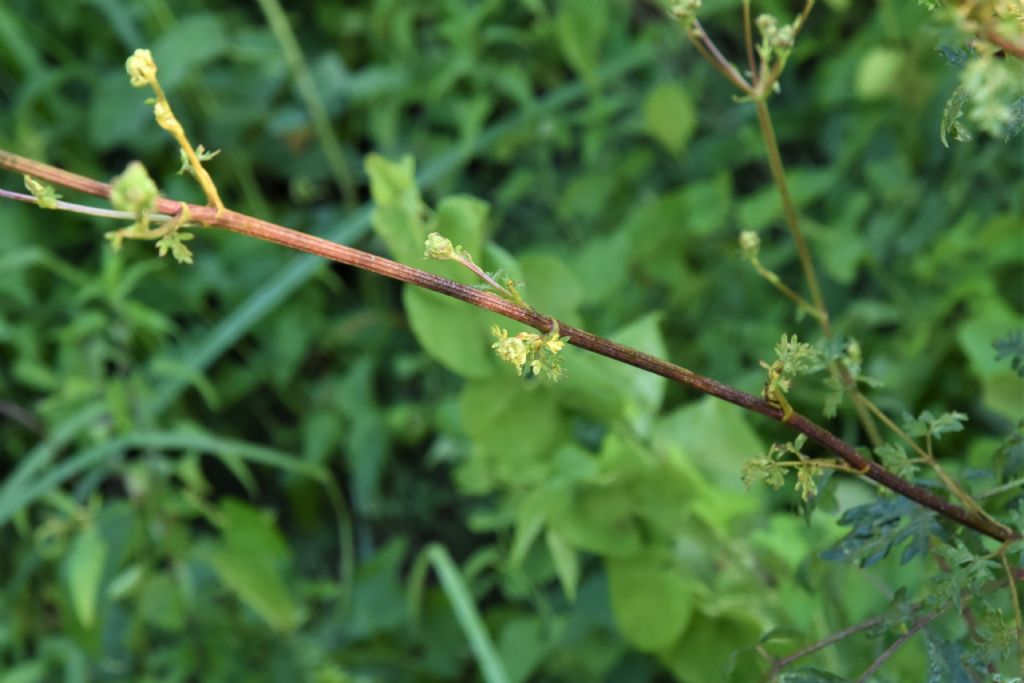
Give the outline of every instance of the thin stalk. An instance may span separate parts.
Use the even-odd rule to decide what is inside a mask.
[[[981,507],[974,498],[967,494],[936,460],[932,454],[930,443],[927,450],[921,448],[915,441],[875,404],[865,398],[864,405],[869,410],[889,429],[895,433],[900,439],[911,447],[914,451],[936,474],[946,488],[958,498],[964,506],[978,514],[991,518]]]
[[[924,616],[912,625],[909,630],[887,648],[861,675],[857,680],[857,683],[866,683],[871,677],[876,672],[907,642],[920,631],[941,615],[941,612],[936,612],[929,615]]]
[[[758,77],[756,63],[754,54],[751,13],[750,0],[743,0],[743,14],[744,36],[745,47],[750,75],[753,88],[757,89]]]
[[[311,118],[315,132],[320,141],[330,169],[346,206],[351,209],[358,205],[355,178],[345,159],[343,148],[332,126],[327,111],[291,25],[279,0],[256,0],[260,7],[277,41],[294,80],[299,94]]]
[[[881,615],[866,620],[830,635],[787,656],[775,661],[763,680],[770,681],[783,669],[795,662],[819,651],[848,637],[870,629],[886,620],[886,615]]]
[[[767,104],[764,98],[757,98],[754,102],[772,176],[780,195],[788,228],[796,246],[799,260],[811,295],[813,304],[820,314],[817,318],[824,334],[828,339],[833,337],[828,311],[809,249],[800,226],[798,212],[789,189],[780,151]],[[870,441],[876,446],[882,444],[883,440],[864,404],[864,398],[847,370],[840,363],[832,364],[841,382],[849,391],[860,422],[864,427]],[[809,1],[808,8],[814,4]]]
[[[752,93],[752,88],[730,61],[725,58],[703,28],[698,19],[694,21],[692,27],[688,34],[692,42],[706,59],[721,72],[738,88],[747,93]]]
[[[104,218],[134,221],[138,218],[131,212],[121,211],[90,206],[57,200],[53,209]],[[39,205],[37,198],[31,195],[11,191],[0,188],[0,197],[26,203]],[[148,214],[148,219],[152,222],[165,222],[173,220],[173,216],[158,213]]]
[[[1007,577],[1015,623],[1017,636],[1018,658],[1019,670],[1024,673],[1024,614],[1022,614],[1016,579],[1006,555],[1006,550],[1004,547],[999,554],[1001,562]]]
[[[765,267],[758,258],[751,258],[750,261],[756,272],[777,289],[785,296],[795,303],[797,307],[821,322],[823,318],[821,311],[783,282],[776,274]]]
[[[864,456],[854,447],[801,414],[785,416],[780,408],[766,400],[640,351],[568,325],[495,295],[389,259],[230,210],[207,206],[185,205],[175,200],[159,198],[156,203],[157,212],[176,213],[186,207],[194,223],[210,228],[219,228],[322,257],[455,298],[525,324],[545,334],[557,329],[572,345],[666,378],[778,421],[801,433],[839,457],[860,474],[916,502],[979,532],[1003,542],[1018,538],[1016,532],[982,515],[955,505],[930,491],[911,483]],[[0,167],[31,175],[49,182],[103,197],[109,197],[110,185],[5,151],[0,149]]]
[[[790,192],[778,145],[767,104],[763,99],[757,99],[755,105],[761,132],[765,145],[772,176],[781,197],[787,226],[795,243],[802,269],[810,291],[813,304],[820,311],[822,327],[828,337],[832,336],[828,314],[821,288],[809,249],[800,226],[798,213]]]

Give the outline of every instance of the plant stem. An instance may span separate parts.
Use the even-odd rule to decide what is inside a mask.
[[[820,312],[817,318],[826,338],[833,337],[828,311],[809,249],[800,226],[798,212],[790,192],[777,140],[772,123],[767,103],[764,98],[756,98],[754,102],[772,176],[781,197],[787,225],[796,246],[798,255],[811,296],[814,307]],[[839,363],[832,363],[831,369],[850,393],[858,417],[873,445],[881,445],[883,440],[864,404],[864,399],[849,372]],[[814,4],[809,2],[805,12]]]
[[[749,70],[753,88],[757,87],[758,77],[753,45],[751,13],[750,0],[743,0],[743,10],[744,40]]]
[[[1018,659],[1019,670],[1024,673],[1024,614],[1022,614],[1016,579],[1006,556],[1006,548],[1004,547],[999,554],[1001,562],[1007,577],[1009,590],[1011,599],[1011,603],[1015,621],[1017,637]]]
[[[57,200],[54,206],[54,210],[66,211],[80,214],[113,219],[134,221],[138,218],[131,212],[121,211],[90,206]],[[37,198],[31,195],[10,191],[0,188],[0,197],[26,203],[39,205]],[[151,222],[165,222],[170,221],[175,217],[165,214],[154,213],[147,216]]]
[[[543,333],[549,333],[556,328],[575,346],[666,378],[778,421],[805,435],[839,457],[864,476],[916,502],[981,533],[1004,542],[1018,538],[1016,532],[982,515],[955,505],[926,489],[916,486],[864,456],[854,447],[802,415],[794,413],[786,418],[781,409],[765,400],[680,366],[565,324],[487,292],[388,259],[234,211],[210,206],[185,205],[194,223],[211,228],[219,228],[322,257],[455,298],[525,324]],[[109,197],[110,185],[5,151],[0,149],[0,167],[37,177],[52,183],[102,197]],[[182,202],[160,197],[155,204],[159,213],[176,214],[182,210]]]
[[[759,123],[768,158],[771,174],[781,197],[787,226],[796,245],[799,260],[809,287],[813,304],[821,313],[821,324],[826,336],[831,337],[832,333],[827,310],[820,285],[809,249],[800,226],[797,210],[789,189],[778,145],[767,104],[763,99],[757,99],[755,105]]]
[[[763,680],[771,681],[779,671],[799,660],[817,652],[848,637],[867,630],[885,621],[887,615],[881,615],[869,619],[832,634],[785,657],[775,661]]]
[[[781,281],[777,274],[769,270],[762,264],[758,258],[751,258],[750,261],[756,272],[777,289],[785,296],[795,303],[797,307],[810,315],[820,322],[824,320],[820,310],[809,302],[787,285]]]
[[[750,85],[736,69],[731,62],[727,60],[707,34],[698,20],[694,20],[693,26],[688,33],[691,40],[707,61],[717,68],[724,76],[738,88],[749,94],[752,90]]]
[[[915,451],[924,463],[928,465],[936,474],[946,488],[958,498],[964,506],[978,514],[991,518],[971,496],[965,492],[937,461],[932,454],[930,440],[927,450],[921,448],[915,441],[875,404],[870,400],[863,398],[864,405],[888,428]]]
[[[355,179],[345,159],[343,148],[332,126],[326,109],[290,23],[279,0],[257,0],[260,7],[279,45],[294,79],[298,91],[312,120],[313,126],[346,207],[351,209],[358,205]]]
[[[857,680],[857,683],[866,683],[876,671],[877,671],[908,641],[921,630],[941,615],[943,612],[935,612],[921,618],[911,626],[909,630],[885,650],[863,673]]]

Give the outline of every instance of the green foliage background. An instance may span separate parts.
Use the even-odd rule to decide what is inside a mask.
[[[840,512],[877,498],[872,488],[851,480],[832,481],[817,511],[803,515],[795,493],[743,489],[739,468],[787,431],[643,373],[569,348],[563,384],[524,382],[492,356],[487,330],[497,317],[395,283],[231,235],[198,232],[195,266],[177,267],[140,242],[112,254],[99,221],[1,202],[0,230],[0,681],[334,681],[474,680],[751,681],[767,668],[756,645],[778,656],[888,608],[899,590],[919,599],[937,565],[927,554],[901,565],[898,553],[864,569],[820,557],[849,530],[836,524]],[[614,0],[479,0],[310,2],[288,15],[343,153],[343,165],[314,125],[280,46],[256,3],[156,0],[13,0],[0,5],[0,147],[104,179],[141,158],[169,197],[203,201],[189,179],[175,175],[178,153],[124,75],[123,61],[136,47],[152,47],[164,86],[193,140],[224,151],[209,167],[229,207],[468,280],[450,263],[424,265],[421,238],[436,224],[489,269],[502,268],[524,281],[533,307],[755,393],[780,334],[817,332],[738,258],[739,230],[761,233],[764,262],[795,286],[801,277],[750,107],[739,104],[655,5]],[[861,342],[867,374],[887,384],[871,395],[889,413],[956,410],[969,414],[968,429],[941,440],[941,457],[953,470],[973,469],[978,491],[996,485],[989,463],[1024,410],[1021,380],[990,344],[1024,322],[1022,139],[941,146],[938,123],[958,74],[934,49],[944,38],[914,2],[833,2],[817,7],[771,104],[781,146],[838,331]],[[892,660],[877,680],[921,680],[938,647],[964,635],[962,621],[940,619]],[[855,677],[892,641],[859,635],[807,662]],[[706,2],[705,25],[739,54],[739,2]],[[819,419],[823,389],[812,381],[794,395],[795,408]],[[848,408],[829,427],[854,443],[864,441]],[[792,17],[799,4],[765,1],[755,9]],[[18,190],[20,177],[4,173],[2,186]],[[345,202],[346,167],[357,192]]]

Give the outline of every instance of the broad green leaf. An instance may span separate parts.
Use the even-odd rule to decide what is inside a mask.
[[[687,404],[660,418],[655,425],[652,434],[652,441],[658,450],[681,452],[685,458],[692,460],[706,477],[717,487],[736,492],[744,491],[739,472],[744,462],[766,451],[766,446],[749,424],[744,411],[740,408],[711,397],[706,397]]]
[[[695,683],[705,681],[732,681],[741,682],[758,680],[761,673],[759,658],[738,658],[737,653],[756,644],[764,628],[751,615],[751,605],[726,610],[722,613],[711,615],[702,610],[694,614],[681,638],[677,639],[670,649],[660,652],[657,657],[680,680]]]
[[[525,287],[520,291],[524,298],[534,309],[572,325],[580,325],[578,309],[583,300],[583,289],[577,277],[560,258],[549,254],[530,254],[519,259],[523,280]]]
[[[142,617],[146,622],[168,632],[179,632],[185,626],[185,615],[179,588],[172,577],[166,573],[161,572],[146,578],[139,599],[139,609]]]
[[[162,31],[151,49],[159,69],[159,76],[162,86],[172,92],[191,74],[202,71],[204,66],[226,52],[231,44],[230,40],[226,39],[228,28],[221,15],[210,12],[204,12],[178,18],[166,30]]]
[[[409,265],[415,265],[423,260],[423,244],[427,234],[424,221],[425,207],[416,183],[415,162],[412,157],[403,157],[399,162],[393,162],[378,154],[369,154],[365,161],[365,170],[369,178],[374,207],[372,218],[373,229],[382,238],[396,260]]]
[[[648,430],[662,403],[667,382],[664,378],[594,354],[572,353],[570,349],[565,358],[566,378],[555,387],[559,400],[570,409],[593,414],[606,419],[624,418],[642,434]],[[667,356],[667,349],[660,329],[661,313],[652,313],[638,319],[612,334],[610,339],[662,358]]]
[[[634,559],[610,559],[606,561],[610,597],[616,620],[625,638],[637,648],[646,652],[655,652],[667,649],[680,637],[690,620],[695,605],[694,584],[685,576],[680,568],[659,558],[642,556]]]
[[[408,612],[405,597],[402,590],[401,573],[407,554],[407,543],[403,537],[398,536],[384,544],[369,558],[361,562],[356,576],[351,608],[345,620],[346,633],[352,638],[363,639],[384,633],[397,627],[407,618]]]
[[[498,647],[511,683],[524,683],[530,680],[536,680],[532,676],[556,642],[556,638],[562,629],[551,628],[557,624],[533,616],[512,618],[503,625],[498,641]]]
[[[102,576],[108,549],[106,543],[96,526],[88,525],[75,538],[64,564],[66,573],[68,591],[75,616],[85,628],[91,629],[96,623]]]
[[[273,629],[281,633],[293,631],[304,619],[304,611],[291,594],[286,581],[285,570],[290,560],[290,552],[276,526],[262,513],[239,501],[227,500],[221,504],[219,523],[222,539],[203,553],[203,559],[214,568],[221,582]]]
[[[986,407],[1010,419],[1016,420],[1024,416],[1024,383],[1007,362],[995,360],[997,355],[992,345],[994,340],[1005,337],[1007,333],[1024,325],[1024,319],[999,302],[991,304],[988,308],[976,312],[956,328],[956,338],[962,351],[967,358],[973,375],[981,383],[983,401]]]
[[[559,45],[566,60],[575,71],[588,79],[593,76],[598,66],[601,49],[608,26],[609,16],[609,0],[561,0],[555,20],[555,27]]]
[[[493,342],[489,330],[499,316],[437,293],[407,286],[403,289],[402,300],[413,333],[422,347],[433,359],[460,376],[472,379],[479,379],[491,376],[502,369],[491,347]]]
[[[552,514],[549,523],[551,528],[577,549],[608,557],[627,558],[636,555],[644,545],[641,528],[634,516],[634,505],[629,494],[618,486],[609,484],[595,484],[577,488]]]
[[[486,490],[499,483],[510,485],[539,483],[549,468],[548,457],[565,433],[563,418],[549,391],[526,382],[512,373],[487,379],[467,382],[461,393],[459,402],[461,422],[473,445],[473,456],[465,465],[459,476],[468,477]]]
[[[876,46],[867,51],[861,58],[857,70],[854,85],[854,89],[858,97],[863,100],[870,100],[879,99],[889,94],[899,81],[904,70],[905,57],[901,50],[880,46]]]
[[[657,85],[649,91],[643,105],[645,131],[671,154],[678,155],[685,149],[697,126],[697,117],[696,108],[689,94],[676,82],[665,82]]]

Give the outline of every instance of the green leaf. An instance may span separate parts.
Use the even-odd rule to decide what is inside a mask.
[[[460,415],[463,427],[473,444],[473,455],[460,472],[466,485],[473,481],[474,490],[488,490],[499,483],[506,485],[538,484],[549,469],[548,457],[564,435],[563,418],[549,391],[535,389],[512,373],[488,379],[466,382],[459,399]]]
[[[754,681],[759,679],[761,671],[759,662],[753,663],[737,656],[738,652],[756,643],[764,627],[755,619],[756,607],[748,600],[742,603],[716,610],[708,609],[709,605],[703,605],[692,617],[683,635],[668,650],[658,653],[658,659],[673,672],[677,679],[696,683],[706,681]]]
[[[667,382],[664,378],[637,369],[593,354],[567,353],[564,361],[567,377],[555,389],[560,402],[571,410],[589,413],[605,418],[626,418],[640,433],[646,433],[661,406]],[[660,327],[662,314],[653,312],[638,319],[610,335],[611,339],[658,357],[666,357],[667,349]]]
[[[658,450],[677,450],[697,465],[700,470],[716,487],[741,493],[744,489],[739,473],[744,462],[766,451],[764,442],[749,424],[744,410],[712,397],[707,397],[684,405],[661,417],[654,426],[652,440]]]
[[[412,332],[425,351],[436,361],[456,374],[469,379],[480,379],[492,376],[498,371],[500,365],[491,349],[490,326],[498,319],[496,315],[437,293],[409,286],[403,288],[402,299]]]
[[[1000,301],[989,304],[986,308],[976,311],[956,328],[956,338],[959,346],[968,360],[971,373],[982,385],[982,399],[985,407],[1010,419],[1019,419],[1024,413],[1024,392],[1021,387],[1021,379],[1011,366],[997,359],[992,350],[992,340],[1006,335],[1007,331],[1021,328],[1024,324],[1024,318]]]
[[[550,254],[528,254],[519,259],[519,263],[525,285],[521,292],[525,300],[535,309],[546,315],[551,316],[571,325],[578,325],[581,321],[578,310],[584,295],[583,288],[574,272],[558,257]]]
[[[640,557],[635,559],[610,559],[606,561],[610,597],[615,618],[625,638],[641,651],[654,652],[668,648],[680,637],[690,620],[695,604],[694,586],[678,567],[657,558]]]
[[[936,417],[929,411],[924,411],[916,418],[905,414],[902,427],[907,434],[913,437],[921,437],[930,436],[938,441],[943,434],[964,431],[963,423],[969,419],[966,414],[954,411],[944,413]]]
[[[674,82],[666,82],[657,85],[649,91],[645,99],[643,109],[645,131],[671,154],[678,155],[685,149],[697,126],[696,108],[690,96],[681,86]]]
[[[575,600],[576,592],[580,576],[580,564],[577,552],[562,536],[549,528],[545,536],[547,547],[552,559],[558,577],[567,599],[571,601]]]
[[[64,564],[66,573],[67,585],[74,614],[80,623],[87,629],[91,629],[96,623],[102,576],[108,550],[107,545],[96,526],[90,525],[82,530],[74,540]]]
[[[185,624],[185,613],[183,609],[181,593],[173,578],[166,573],[161,572],[151,576],[146,579],[139,598],[139,608],[142,618],[148,623],[168,632],[180,632]]]
[[[858,97],[863,100],[871,100],[883,98],[894,88],[899,81],[905,60],[903,51],[887,47],[877,46],[867,51],[860,60],[858,67],[854,84],[854,89]]]
[[[901,556],[901,564],[905,564],[915,557],[928,553],[932,536],[942,536],[944,532],[935,518],[935,514],[901,496],[851,508],[845,511],[839,521],[840,525],[852,527],[851,531],[831,548],[820,554],[823,559],[841,562],[854,562],[863,568],[874,564],[886,557],[894,548],[904,543],[908,543]]]
[[[281,633],[287,633],[297,628],[304,619],[304,611],[291,595],[285,577],[284,569],[290,561],[290,552],[283,538],[272,521],[265,514],[239,501],[229,499],[221,503],[219,523],[221,534],[220,542],[207,549],[203,557],[213,568],[224,585],[273,629]]]
[[[427,563],[433,568],[463,632],[478,663],[481,675],[486,683],[509,683],[510,678],[496,649],[463,575],[445,547],[435,543],[427,546],[414,565],[413,576],[418,576],[421,584]]]
[[[602,45],[608,27],[609,15],[609,2],[605,0],[561,0],[555,20],[555,29],[559,45],[566,60],[576,72],[588,79],[592,78],[598,66]]]
[[[425,207],[416,183],[415,160],[407,155],[395,163],[378,154],[369,154],[365,160],[365,170],[369,179],[374,208],[372,219],[373,229],[385,242],[395,259],[408,265],[417,265],[423,261],[423,245],[427,232],[424,220]]]
[[[875,453],[879,456],[884,466],[899,476],[903,478],[911,479],[916,476],[918,469],[918,465],[912,462],[903,446],[899,444],[885,443],[875,449]]]

